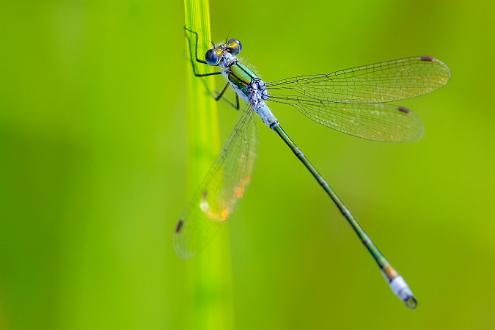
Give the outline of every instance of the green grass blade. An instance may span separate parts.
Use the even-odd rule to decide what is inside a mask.
[[[201,253],[188,261],[188,279],[189,287],[192,291],[190,295],[191,299],[188,328],[211,330],[233,329],[232,285],[231,276],[230,249],[228,234],[224,231]],[[212,78],[195,78],[189,62],[186,63],[189,80],[188,108],[189,122],[189,146],[190,174],[189,191],[193,192],[197,187],[213,162],[220,149],[217,110],[216,103],[211,96],[206,93],[205,87],[201,79],[206,79],[209,89],[214,90],[214,83]],[[201,59],[206,51],[202,45],[210,45],[210,29],[209,6],[208,0],[185,0],[185,26],[199,33],[198,53]],[[207,72],[212,69],[200,63],[198,66],[201,72]]]

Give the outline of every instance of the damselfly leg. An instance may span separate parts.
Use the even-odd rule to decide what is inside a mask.
[[[184,28],[186,32],[185,34],[188,40],[189,52],[189,56],[192,69],[195,76],[201,78],[205,77],[209,77],[219,75],[222,73],[221,71],[208,73],[199,73],[198,69],[194,62],[202,64],[207,65],[206,61],[198,57],[198,47],[199,37],[197,32],[185,27]],[[215,93],[210,90],[206,83],[204,85],[210,95],[217,101],[223,98],[226,102],[237,110],[241,109],[240,108],[239,98],[237,94],[235,103],[228,99],[223,97],[225,92],[229,86],[228,82],[225,87],[219,93]],[[191,46],[192,41],[190,36],[187,32],[194,34],[194,42],[195,48],[194,53]]]

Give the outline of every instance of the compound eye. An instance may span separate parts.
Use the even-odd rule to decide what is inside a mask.
[[[207,51],[205,55],[205,59],[207,63],[208,64],[214,66],[218,65],[220,61],[220,55],[219,57],[215,49],[211,49]]]
[[[239,54],[242,49],[242,45],[240,41],[236,39],[229,39],[226,44],[226,46],[231,54],[235,55]]]

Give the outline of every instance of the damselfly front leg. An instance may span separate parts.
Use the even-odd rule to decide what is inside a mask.
[[[193,52],[191,46],[191,40],[190,36],[186,33],[186,36],[188,39],[190,58],[190,60],[194,75],[197,77],[203,77],[215,75],[218,75],[222,73],[221,71],[208,73],[198,73],[196,66],[194,62],[195,61],[199,63],[207,65],[206,61],[199,58],[198,55],[198,33],[185,27],[185,30],[195,35],[195,53],[193,57]]]
[[[199,73],[199,72],[194,62],[202,64],[207,65],[206,61],[198,57],[198,42],[199,38],[198,33],[185,27],[186,32],[185,34],[188,39],[190,61],[193,72],[195,76],[200,78],[204,77],[215,76],[223,73],[221,71],[208,73]],[[228,82],[219,94],[218,92],[216,96],[205,83],[205,87],[211,96],[218,102],[223,96],[225,92],[229,86]],[[225,98],[223,99],[238,111],[240,108],[239,98],[236,93],[236,100],[235,104],[231,101]],[[194,55],[191,46],[191,39],[187,32],[194,34],[195,38],[194,42],[195,46]]]

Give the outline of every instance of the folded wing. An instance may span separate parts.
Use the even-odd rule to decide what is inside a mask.
[[[254,112],[249,108],[244,108],[241,116],[217,159],[208,173],[201,187],[194,197],[189,207],[177,223],[175,230],[175,247],[178,254],[183,258],[187,258],[193,255],[207,244],[219,228],[229,217],[233,211],[237,202],[243,195],[250,181],[255,159],[255,131]]]

